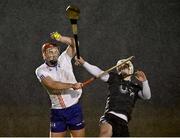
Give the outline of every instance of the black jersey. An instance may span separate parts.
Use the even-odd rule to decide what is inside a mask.
[[[136,101],[138,98],[138,92],[143,89],[142,88],[141,86],[133,83],[134,82],[129,81],[125,81],[122,76],[112,72],[110,75],[109,79],[107,82],[109,85],[109,94],[107,99],[106,108],[105,112],[112,111],[116,112],[117,113],[121,113],[127,116],[129,121],[131,117],[131,113]]]

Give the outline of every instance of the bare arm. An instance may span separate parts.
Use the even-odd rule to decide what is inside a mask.
[[[51,33],[51,38],[52,38],[58,41],[67,45],[68,45],[67,52],[67,53],[70,57],[74,57],[76,53],[75,42],[74,38],[60,35],[58,32],[55,32]]]
[[[72,88],[75,90],[77,89],[81,89],[82,88],[82,84],[80,83],[74,83],[76,84],[69,83],[65,83],[57,81],[55,81],[50,77],[48,76],[41,79],[41,81],[42,85],[47,87],[48,88],[52,90],[63,90],[67,89]],[[55,93],[59,93],[61,91],[54,91]]]

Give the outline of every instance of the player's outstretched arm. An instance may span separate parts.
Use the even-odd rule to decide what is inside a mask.
[[[82,87],[82,83],[65,83],[57,81],[54,81],[51,77],[47,76],[48,77],[45,77],[41,79],[41,83],[48,88],[54,90],[63,90],[67,89],[72,88],[75,90],[83,88]],[[59,91],[54,91],[55,93],[59,93]]]
[[[86,61],[85,61],[81,56],[79,60],[76,56],[75,58],[75,62],[76,60],[75,64],[77,65],[81,65],[91,74],[96,77],[97,76],[103,72],[105,71],[102,70],[98,67],[94,65],[92,65]],[[107,75],[103,75],[100,79],[105,82],[107,82],[109,78],[109,74],[105,74]]]

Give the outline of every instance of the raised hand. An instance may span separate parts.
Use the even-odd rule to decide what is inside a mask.
[[[78,60],[77,56],[75,56],[75,65],[80,66],[78,65],[83,65],[85,61],[81,56]]]
[[[142,82],[147,80],[146,76],[143,71],[136,71],[135,74],[136,79],[137,79]]]
[[[60,33],[56,32],[52,32],[51,34],[50,32],[50,37],[53,39],[58,40],[62,37]]]

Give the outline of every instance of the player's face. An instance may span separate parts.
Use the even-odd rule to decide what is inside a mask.
[[[45,54],[45,59],[46,61],[51,63],[52,64],[57,63],[58,58],[60,54],[58,48],[57,47],[54,47],[46,49]]]
[[[130,72],[129,68],[129,64],[124,64],[124,65],[119,67],[118,70],[118,72],[122,74],[123,75],[129,75],[129,70]]]

